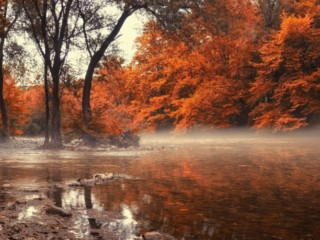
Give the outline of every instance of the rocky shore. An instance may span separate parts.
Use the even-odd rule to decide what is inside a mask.
[[[129,175],[109,173],[98,173],[89,178],[79,178],[69,182],[44,186],[32,186],[21,188],[15,188],[9,184],[2,185],[2,191],[10,192],[11,199],[4,205],[0,205],[0,239],[3,240],[57,240],[59,239],[64,240],[87,239],[92,240],[96,239],[121,240],[172,240],[176,239],[167,234],[153,231],[149,232],[140,232],[138,223],[129,219],[120,212],[109,212],[102,209],[97,209],[78,206],[79,207],[72,207],[65,205],[60,205],[49,194],[58,189],[65,191],[70,191],[78,189],[83,190],[92,188],[96,185],[109,184],[114,181],[120,181],[134,178]]]

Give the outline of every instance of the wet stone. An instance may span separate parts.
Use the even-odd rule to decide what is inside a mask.
[[[62,217],[71,217],[72,215],[72,213],[71,212],[64,209],[56,206],[51,205],[46,207],[48,208],[44,211],[48,214],[53,214],[58,215]]]
[[[158,232],[148,232],[142,235],[143,240],[175,240],[175,238],[167,234],[163,234]]]
[[[24,200],[16,200],[15,203],[19,205],[25,204],[28,202]]]

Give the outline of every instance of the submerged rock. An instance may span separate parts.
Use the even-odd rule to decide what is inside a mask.
[[[70,187],[82,187],[81,183],[78,181],[71,181],[73,182],[69,182],[67,185]]]
[[[155,231],[153,232],[148,232],[142,235],[143,240],[175,240],[175,238],[174,237],[167,234],[163,234]]]
[[[86,179],[81,178],[79,179],[78,180],[79,184],[80,182],[80,186],[92,186],[96,185],[96,183],[95,179]]]
[[[72,213],[71,212],[59,207],[52,205],[48,205],[46,211],[47,214],[53,214],[58,215],[62,217],[71,217],[72,215]]]
[[[93,175],[92,176],[92,177],[88,179],[82,178],[77,179],[77,181],[72,181],[67,184],[70,187],[90,187],[101,184],[107,183],[115,180],[128,179],[133,179],[131,176],[124,174],[107,173],[103,174],[102,173],[98,173]]]

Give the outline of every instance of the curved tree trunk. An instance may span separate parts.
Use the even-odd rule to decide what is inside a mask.
[[[92,83],[94,72],[95,69],[103,55],[100,57],[101,56],[92,57],[88,66],[85,78],[83,90],[82,103],[83,118],[84,124],[86,128],[88,127],[90,122],[91,122],[92,116],[91,110],[90,99]]]
[[[135,9],[124,9],[124,10],[121,15],[112,31],[104,41],[97,52],[96,52],[92,55],[86,72],[83,90],[82,102],[83,120],[85,127],[88,127],[90,123],[92,116],[91,112],[90,99],[92,83],[95,68],[98,66],[99,62],[103,57],[105,52],[113,41],[115,40],[127,18],[135,11],[139,8]]]

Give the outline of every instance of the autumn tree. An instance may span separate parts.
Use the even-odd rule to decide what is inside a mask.
[[[33,85],[23,90],[23,93],[25,100],[28,104],[23,103],[28,110],[30,117],[28,121],[23,128],[24,134],[28,135],[29,136],[37,136],[44,133],[45,131],[45,127],[42,122],[45,122],[46,115],[44,98],[45,99],[44,93],[42,85]]]
[[[9,137],[9,129],[8,122],[7,109],[4,98],[4,67],[5,47],[6,41],[9,33],[12,29],[15,23],[19,16],[19,11],[14,4],[7,0],[5,0],[0,2],[0,105],[2,124],[1,137],[0,135],[2,141],[7,141]],[[7,13],[11,10],[10,14]]]
[[[15,81],[10,73],[10,71],[4,68],[4,98],[5,104],[7,108],[8,122],[7,120],[9,132],[12,135],[20,135],[24,132],[24,128],[25,124],[29,121],[30,117],[29,115],[30,113],[29,109],[25,105],[26,98],[22,89],[18,86],[17,86]]]
[[[257,0],[256,3],[258,7],[260,16],[261,16],[263,22],[264,28],[268,30],[272,30],[279,29],[281,22],[281,14],[284,12],[290,13],[293,9],[294,0]]]
[[[127,78],[126,74],[128,73],[123,65],[124,61],[123,59],[115,55],[110,55],[105,57],[100,67],[96,73],[96,76],[92,88],[93,89],[91,98],[93,119],[92,120],[92,128],[96,131],[108,135],[118,135],[131,129],[130,125],[132,120],[127,108],[127,105],[130,92],[126,87]]]
[[[78,13],[75,9],[75,1],[71,0],[61,1],[26,1],[22,0],[22,6],[23,6],[27,21],[27,28],[38,49],[44,61],[44,66],[47,67],[51,75],[52,81],[52,114],[51,112],[52,131],[50,145],[52,147],[61,147],[62,143],[61,136],[61,124],[60,101],[60,74],[65,62],[70,49],[72,39],[76,33],[78,18]]]
[[[275,34],[271,40],[263,45],[260,50],[262,61],[258,68],[258,76],[252,85],[250,90],[251,94],[249,101],[254,107],[250,115],[255,127],[258,128],[271,128],[276,131],[280,130],[289,131],[310,125],[319,123],[320,111],[320,104],[319,100],[320,90],[320,57],[320,29],[317,20],[319,18],[320,8],[316,1],[296,2],[294,15],[285,15],[282,20],[281,29]]]
[[[98,1],[94,2],[78,1],[79,10],[83,23],[82,27],[86,45],[86,48],[90,56],[89,62],[85,76],[83,92],[82,106],[84,123],[88,126],[91,120],[90,94],[94,72],[105,53],[112,43],[119,37],[119,33],[124,23],[131,15],[140,10],[144,10],[144,12],[150,14],[159,20],[164,25],[168,26],[180,19],[181,19],[186,10],[193,6],[197,6],[200,1],[189,1],[185,0],[173,1],[167,1],[165,2],[156,0],[152,1],[121,0],[113,1],[108,1],[107,7],[116,6],[120,13],[118,19],[111,16],[103,16],[99,10],[105,5]],[[108,27],[109,33],[105,35],[103,35],[101,29]],[[89,30],[96,29],[99,30],[94,34],[88,34]],[[98,23],[101,19],[106,21],[102,21]]]
[[[62,114],[61,119],[62,132],[71,132],[80,130],[81,126],[82,119],[81,104],[81,94],[83,83],[81,79],[77,79],[75,70],[68,64],[65,64],[61,72],[60,77],[61,85],[60,90],[61,106],[61,110]]]
[[[192,59],[197,59],[198,64],[203,67],[198,69],[204,73],[199,78],[194,93],[188,98],[183,97],[177,102],[180,106],[176,112],[177,127],[204,125],[212,127],[226,127],[243,125],[247,124],[247,117],[248,109],[245,103],[247,96],[248,85],[255,75],[255,70],[252,64],[255,54],[259,37],[258,31],[259,23],[256,6],[250,1],[231,1],[226,0],[217,2],[205,1],[204,7],[192,14],[190,18],[190,27],[196,31],[190,36],[191,42],[187,43],[192,46]],[[197,76],[194,73],[189,76]]]
[[[138,50],[132,64],[131,85],[134,89],[133,94],[135,95],[133,105],[142,107],[135,116],[135,122],[137,126],[154,130],[163,127],[174,127],[178,129],[193,128],[198,126],[225,127],[246,123],[246,110],[245,102],[248,86],[255,73],[250,61],[257,42],[256,25],[257,20],[255,6],[249,1],[221,1],[217,2],[205,1],[203,8],[195,11],[187,17],[183,28],[174,34],[168,35],[152,22],[148,23],[145,32],[138,40]]]

